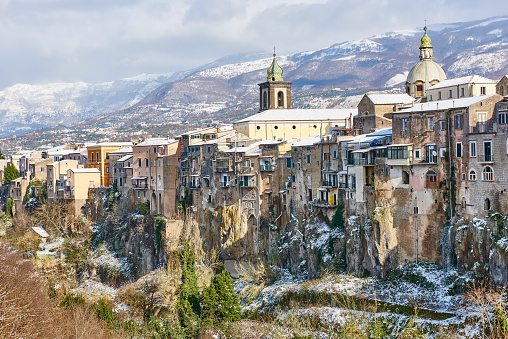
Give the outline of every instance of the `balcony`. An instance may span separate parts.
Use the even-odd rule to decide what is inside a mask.
[[[222,173],[227,172],[231,172],[233,171],[233,167],[231,166],[216,166],[215,169],[216,172]]]
[[[220,183],[220,187],[223,188],[229,188],[230,186],[230,182],[225,182],[221,181]]]
[[[323,180],[322,182],[322,186],[325,187],[330,188],[334,188],[338,187],[338,182],[333,180]]]
[[[481,154],[483,155],[478,155],[478,162],[483,163],[492,163],[493,161],[493,156],[490,154]]]
[[[198,189],[202,186],[200,184],[196,183],[191,183],[189,186],[190,189]]]
[[[255,186],[252,182],[250,185],[248,181],[239,181],[239,186],[242,187],[255,187]]]
[[[260,165],[260,171],[273,171],[275,170],[275,166],[274,166],[270,164],[263,164],[265,165]]]
[[[340,182],[339,184],[339,188],[342,189],[347,189],[348,187],[348,183],[346,182]]]
[[[316,207],[329,208],[333,208],[337,207],[337,205],[335,201],[334,204],[331,204],[327,201],[319,199],[316,199],[312,201],[312,205]]]

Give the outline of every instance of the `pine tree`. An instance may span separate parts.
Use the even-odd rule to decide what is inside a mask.
[[[343,215],[343,210],[344,210],[343,206],[339,203],[335,214],[334,215],[331,221],[331,224],[332,228],[339,228],[343,229],[344,227],[345,221]]]
[[[201,313],[202,325],[207,326],[212,326],[217,324],[216,318],[216,314],[218,307],[218,297],[215,288],[215,286],[212,279],[210,286],[204,289],[202,295],[202,306]]]
[[[224,270],[219,274],[215,277],[212,282],[217,295],[217,318],[221,320],[226,322],[231,321],[238,321],[241,317],[241,310],[239,305],[239,301],[237,295],[235,294],[233,282],[231,276],[228,271]]]
[[[4,168],[4,182],[8,185],[11,181],[16,179],[20,177],[20,173],[19,172],[12,163],[7,163],[7,164]]]
[[[184,243],[184,248],[178,255],[182,271],[182,282],[180,289],[179,299],[177,305],[177,311],[180,323],[185,332],[188,337],[192,337],[198,327],[200,312],[201,314],[199,290],[197,283],[197,275],[195,269],[195,257],[191,251],[188,243]]]
[[[0,149],[0,159],[5,159],[5,157]]]

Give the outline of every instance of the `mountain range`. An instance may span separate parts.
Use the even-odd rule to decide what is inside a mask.
[[[18,84],[0,91],[0,137],[28,132],[40,128],[61,125],[113,126],[120,127],[141,121],[150,124],[172,121],[203,121],[209,119],[229,120],[255,112],[258,100],[258,89],[257,84],[266,80],[266,71],[273,57],[261,53],[228,56],[206,65],[191,70],[165,74],[144,74],[134,77],[99,84],[77,83],[55,83],[43,85]],[[418,60],[418,49],[423,30],[415,29],[387,33],[360,40],[343,42],[319,50],[277,56],[277,61],[284,71],[284,80],[293,82],[294,107],[322,106],[331,107],[352,104],[344,97],[375,89],[401,89],[411,68]],[[442,65],[449,78],[470,74],[477,74],[497,79],[508,73],[508,16],[475,21],[432,25],[427,28],[434,48],[434,60]]]

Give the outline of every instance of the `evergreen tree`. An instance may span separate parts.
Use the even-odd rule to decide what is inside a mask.
[[[5,159],[5,157],[0,149],[0,159]]]
[[[339,203],[337,207],[336,213],[334,215],[331,221],[331,224],[332,228],[339,228],[343,229],[344,227],[345,221],[343,216],[343,212],[344,210],[343,206]]]
[[[20,177],[20,173],[19,172],[12,163],[7,163],[7,164],[4,168],[4,182],[8,185],[11,181],[16,179]]]
[[[218,302],[218,297],[215,288],[215,286],[212,279],[210,286],[204,289],[202,295],[202,307],[201,309],[202,325],[207,326],[212,326],[217,324],[216,317],[216,313],[219,305]]]
[[[217,312],[216,310],[217,318],[224,322],[232,321],[238,321],[241,317],[241,311],[238,298],[234,290],[234,285],[231,276],[228,271],[223,270],[219,275],[215,276],[212,282],[217,295]]]
[[[184,248],[178,255],[182,271],[182,282],[180,289],[179,299],[177,303],[177,311],[180,323],[185,332],[188,337],[192,337],[198,327],[200,312],[201,312],[199,291],[197,283],[197,276],[195,268],[195,257],[191,251],[188,243],[184,243]]]

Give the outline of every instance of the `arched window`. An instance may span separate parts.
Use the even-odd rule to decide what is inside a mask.
[[[484,210],[488,211],[488,210],[492,209],[490,207],[490,199],[488,198],[487,197],[484,201]]]
[[[281,91],[279,91],[278,94],[278,107],[284,107],[284,93]]]
[[[267,98],[267,92],[264,92],[263,95],[263,103],[262,107],[265,109],[269,108],[268,107]]]
[[[402,183],[405,184],[409,184],[409,173],[407,171],[403,171],[402,174]]]
[[[428,171],[426,174],[426,185],[424,185],[428,188],[437,188],[437,176],[435,172],[433,171]]]
[[[485,166],[482,173],[482,180],[485,181],[493,181],[493,171],[492,167],[488,166]]]
[[[469,173],[469,181],[476,181],[476,172],[473,170],[472,169]]]

